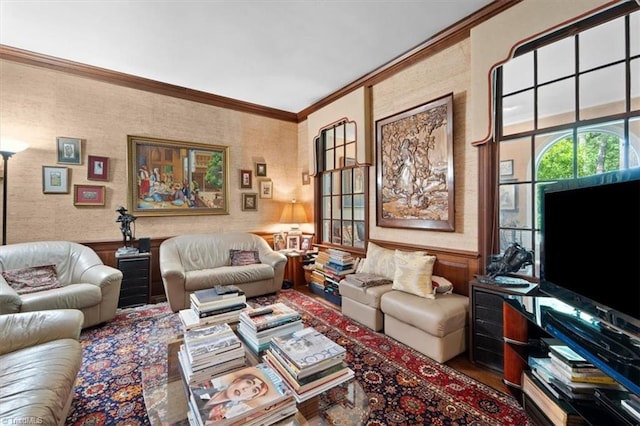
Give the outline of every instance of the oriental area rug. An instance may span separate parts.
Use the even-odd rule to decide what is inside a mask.
[[[363,424],[369,426],[434,425],[526,425],[532,424],[515,399],[444,365],[438,363],[410,348],[345,317],[338,311],[313,298],[293,290],[284,290],[278,295],[250,299],[248,303],[254,306],[282,302],[301,312],[305,326],[312,326],[347,349],[347,364],[353,369],[369,400],[370,414]],[[166,303],[135,308],[119,310],[115,319],[107,324],[82,331],[83,360],[67,425],[149,425],[143,394],[143,369],[167,372],[167,341],[182,332],[177,314],[172,313]],[[350,419],[337,419],[335,424],[354,425]]]

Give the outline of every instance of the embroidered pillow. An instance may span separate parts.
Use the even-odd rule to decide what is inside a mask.
[[[406,292],[424,298],[435,299],[435,293],[432,284],[432,272],[436,257],[424,254],[421,252],[405,252],[397,250],[395,252],[395,276],[394,274],[392,289]]]
[[[19,294],[25,294],[62,287],[57,278],[56,269],[55,265],[45,265],[43,266],[30,267],[21,269],[7,270],[2,272],[2,275],[9,285]]]
[[[436,293],[441,294],[448,294],[453,292],[453,285],[450,281],[443,277],[432,275],[432,285]]]
[[[253,264],[257,264],[261,263],[259,258],[258,251],[254,250],[241,250],[231,249],[230,254],[231,266],[244,266]]]

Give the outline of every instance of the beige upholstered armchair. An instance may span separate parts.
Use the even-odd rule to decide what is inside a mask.
[[[83,328],[112,320],[116,313],[123,273],[117,269],[104,264],[95,252],[90,248],[81,244],[65,241],[41,241],[13,244],[0,247],[0,314],[57,309],[77,309],[83,312],[84,316]]]
[[[57,309],[45,311],[0,315],[0,334],[2,341],[0,348],[0,418],[3,424],[27,424],[29,420],[33,420],[33,424],[52,425],[64,425],[73,399],[75,382],[82,363],[82,349],[79,339],[83,317],[79,310]]]

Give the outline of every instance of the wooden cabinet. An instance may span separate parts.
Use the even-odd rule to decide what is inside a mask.
[[[304,261],[304,254],[298,253],[286,253],[287,258],[287,262],[285,270],[284,281],[289,281],[293,287],[302,287],[306,285],[305,275],[303,267]]]
[[[121,308],[145,304],[150,302],[151,264],[151,253],[140,253],[133,255],[128,255],[116,257],[117,268],[122,271],[123,275],[118,306]]]
[[[489,284],[483,284],[473,280],[470,284],[471,323],[470,330],[470,353],[471,361],[503,373],[504,359],[503,301],[508,297],[531,293],[536,288],[535,284],[525,288],[507,287],[500,287]]]

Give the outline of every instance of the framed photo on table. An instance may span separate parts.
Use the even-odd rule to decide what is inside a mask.
[[[287,235],[287,249],[290,250],[296,250],[296,251],[300,250],[300,235]]]
[[[68,167],[42,166],[43,174],[43,193],[47,194],[64,193],[69,193],[69,178],[68,180],[69,171]]]
[[[109,157],[94,156],[90,155],[88,157],[88,167],[87,180],[100,180],[104,181],[108,180],[109,168]]]

